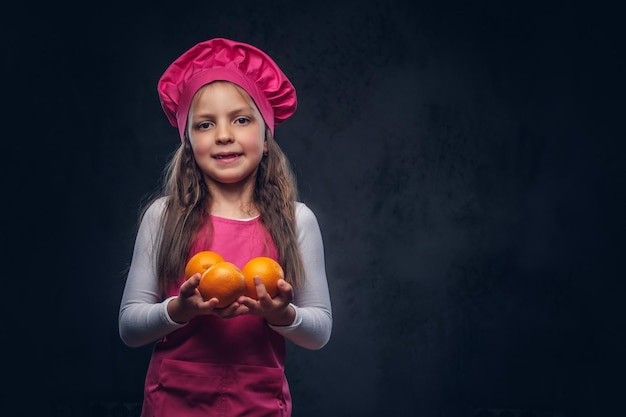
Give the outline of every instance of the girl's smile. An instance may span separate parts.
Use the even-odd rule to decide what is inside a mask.
[[[216,159],[222,163],[230,163],[235,161],[239,159],[239,157],[243,155],[240,153],[235,153],[221,152],[213,156]]]

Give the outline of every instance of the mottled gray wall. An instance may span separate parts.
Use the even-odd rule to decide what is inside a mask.
[[[323,232],[335,322],[331,342],[319,352],[289,346],[288,374],[294,398],[294,416],[474,416],[480,409],[534,411],[536,416],[605,416],[614,411],[623,388],[620,365],[624,342],[621,306],[623,243],[623,130],[612,123],[623,118],[616,89],[623,50],[617,48],[617,15],[598,6],[591,10],[570,3],[420,2],[394,0],[377,2],[179,2],[177,9],[154,2],[143,8],[103,1],[100,6],[22,5],[2,18],[5,97],[3,187],[8,215],[3,216],[2,265],[9,265],[2,306],[10,415],[90,415],[90,404],[139,403],[150,348],[131,349],[122,344],[117,333],[117,314],[124,276],[132,251],[138,206],[158,183],[164,164],[179,141],[157,103],[156,82],[169,63],[194,43],[219,35],[252,43],[272,55],[297,87],[300,106],[295,116],[277,129],[277,139],[294,165],[303,199],[316,213]]]

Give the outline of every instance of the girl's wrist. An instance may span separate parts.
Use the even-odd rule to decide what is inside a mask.
[[[167,312],[171,320],[179,324],[183,324],[187,322],[189,320],[181,320],[178,316],[178,315],[180,308],[180,303],[178,297],[176,297],[171,300],[167,305]]]
[[[288,326],[294,323],[296,314],[295,310],[291,304],[289,304],[279,312],[270,316],[266,317],[266,321],[273,326]]]

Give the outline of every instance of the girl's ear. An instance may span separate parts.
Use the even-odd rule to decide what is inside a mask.
[[[263,155],[266,156],[267,156],[268,152],[268,143],[267,138],[265,138],[263,148]]]

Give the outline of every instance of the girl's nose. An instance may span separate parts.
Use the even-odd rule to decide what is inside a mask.
[[[219,143],[228,143],[233,141],[232,131],[231,130],[229,125],[227,124],[221,124],[217,126],[216,142]]]

